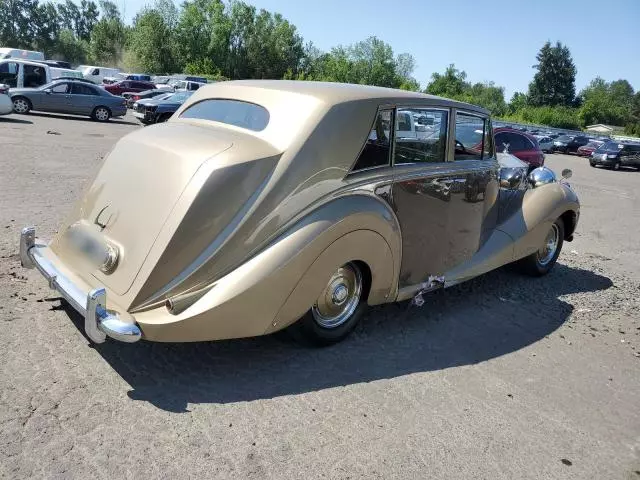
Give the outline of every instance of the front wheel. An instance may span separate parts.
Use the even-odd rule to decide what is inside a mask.
[[[613,170],[617,171],[619,170],[621,165],[620,162],[615,162],[613,166]]]
[[[562,249],[564,238],[564,224],[562,219],[558,218],[552,225],[545,238],[544,242],[536,252],[522,259],[518,263],[522,270],[526,273],[533,276],[541,276],[545,275],[553,268]]]
[[[365,286],[363,272],[357,264],[350,262],[337,269],[330,278],[311,309],[299,320],[289,328],[289,332],[295,339],[304,343],[320,346],[327,346],[343,340],[355,327],[368,307],[365,300]]]
[[[101,122],[105,122],[108,121],[111,116],[111,113],[109,109],[105,107],[100,106],[95,108],[92,114],[92,118],[97,121]]]

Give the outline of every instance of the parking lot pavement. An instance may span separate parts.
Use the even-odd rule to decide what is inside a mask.
[[[299,347],[278,337],[198,344],[89,344],[81,332],[79,317],[63,307],[36,272],[21,270],[16,247],[21,226],[35,224],[43,238],[50,238],[116,139],[140,126],[131,117],[104,125],[82,119],[16,115],[0,119],[0,474],[4,478],[364,478],[500,478],[640,479],[640,357],[639,285],[640,273],[638,194],[640,172],[592,169],[585,159],[549,154],[546,162],[555,170],[573,168],[572,182],[582,199],[582,215],[574,243],[566,243],[555,271],[543,279],[525,278],[507,268],[428,297],[422,309],[392,305],[374,308],[352,337],[338,346],[316,350]]]

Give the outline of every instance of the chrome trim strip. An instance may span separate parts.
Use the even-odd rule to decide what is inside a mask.
[[[57,291],[85,320],[85,333],[94,343],[103,343],[107,336],[120,341],[131,343],[138,341],[142,335],[141,331],[136,324],[122,321],[117,313],[106,309],[106,289],[100,288],[86,292],[67,277],[49,260],[41,252],[49,247],[37,241],[34,226],[22,229],[20,243],[20,251],[22,266],[26,268],[37,268],[47,281],[50,288]]]

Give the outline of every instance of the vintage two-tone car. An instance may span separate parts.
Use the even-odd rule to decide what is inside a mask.
[[[489,113],[476,106],[422,94],[360,85],[282,81],[236,81],[219,83],[199,89],[166,123],[133,132],[119,141],[103,163],[85,195],[49,245],[36,238],[34,227],[24,228],[19,249],[23,266],[36,268],[84,318],[86,335],[95,342],[105,341],[105,335],[128,343],[141,339],[168,342],[215,340],[268,334],[288,327],[298,336],[317,344],[330,344],[346,337],[368,306],[413,299],[419,304],[424,293],[459,283],[516,260],[532,275],[545,275],[554,265],[565,240],[571,241],[579,216],[579,201],[572,188],[543,166],[527,174],[527,165],[506,154],[503,167],[496,156]],[[409,115],[415,122],[413,130],[398,120]]]

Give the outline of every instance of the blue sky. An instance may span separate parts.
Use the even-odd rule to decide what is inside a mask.
[[[577,70],[576,86],[578,91],[598,75],[609,81],[625,77],[636,90],[640,89],[640,0],[535,0],[525,3],[518,0],[405,0],[397,2],[370,0],[246,0],[257,7],[280,13],[297,27],[304,39],[325,50],[339,44],[347,45],[374,35],[389,43],[396,53],[409,52],[415,57],[417,66],[413,76],[424,86],[434,71],[442,72],[450,62],[466,72],[470,81],[492,81],[505,88],[507,99],[516,91],[525,91],[534,73],[535,55],[546,40],[561,41],[570,48]],[[144,4],[153,4],[152,0],[116,0],[119,5],[126,5],[126,16],[130,19]]]

